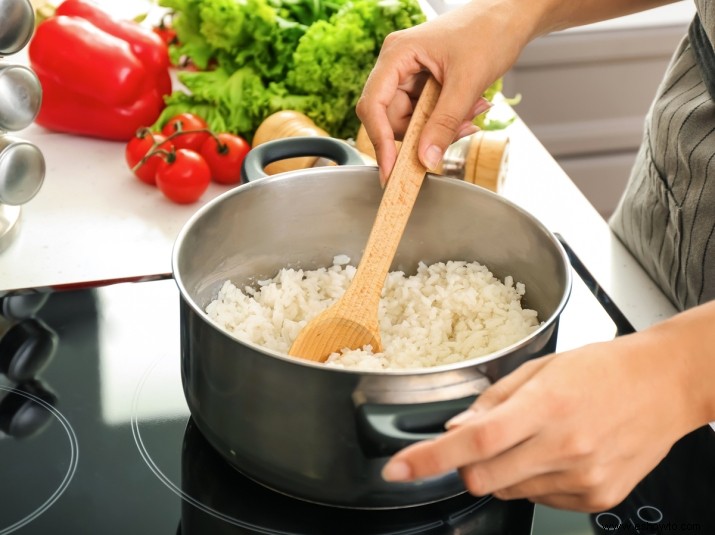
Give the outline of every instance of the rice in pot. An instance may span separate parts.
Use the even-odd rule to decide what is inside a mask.
[[[407,276],[401,272],[388,273],[379,307],[380,324],[383,352],[374,354],[369,346],[359,350],[347,350],[329,357],[325,365],[362,370],[409,369],[443,365],[486,355],[519,341],[535,330],[539,324],[536,311],[522,308],[521,301],[526,291],[525,286],[508,276],[501,282],[484,266],[476,262],[450,261],[428,265],[421,262],[415,275]],[[293,341],[307,322],[338,299],[347,288],[356,270],[345,255],[338,255],[331,267],[308,271],[284,268],[272,279],[259,282],[256,288],[246,286],[242,291],[229,281],[224,283],[216,299],[208,305],[206,311],[212,320],[236,337],[282,353],[287,353]]]

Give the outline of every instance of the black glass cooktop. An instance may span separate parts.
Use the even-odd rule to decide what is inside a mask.
[[[715,533],[712,509],[715,502],[715,432],[708,426],[681,440],[662,464],[617,508],[594,515],[561,512],[520,501],[507,502],[464,494],[442,502],[414,508],[379,511],[344,510],[308,503],[275,493],[237,473],[211,447],[192,423],[181,388],[179,340],[178,292],[172,279],[149,282],[117,284],[95,289],[58,292],[42,296],[24,309],[0,299],[0,364],[0,534],[186,534],[416,535],[578,535],[606,533]],[[573,294],[559,325],[559,348],[612,337],[629,329],[628,325],[608,315],[593,296],[600,289],[575,277]]]

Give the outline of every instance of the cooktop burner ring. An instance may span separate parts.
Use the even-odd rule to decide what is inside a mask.
[[[4,528],[0,528],[0,535],[7,535],[22,528],[37,518],[50,508],[68,488],[77,470],[79,454],[79,447],[76,434],[72,426],[62,413],[49,403],[39,397],[27,392],[25,392],[17,388],[0,385],[0,391],[4,391],[6,395],[19,395],[35,403],[51,414],[60,424],[68,437],[70,454],[69,464],[65,473],[59,485],[55,490],[39,507],[23,518]]]
[[[189,533],[207,533],[218,527],[229,525],[247,532],[266,535],[291,535],[297,533],[325,533],[326,528],[354,522],[357,517],[370,525],[371,533],[397,535],[432,533],[437,529],[460,529],[478,522],[488,522],[502,515],[516,514],[518,519],[511,522],[531,522],[532,511],[512,510],[510,504],[489,506],[496,501],[491,496],[476,498],[465,493],[456,497],[420,507],[384,510],[366,510],[337,508],[310,502],[283,494],[264,486],[233,469],[205,439],[193,422],[182,391],[175,390],[171,395],[181,397],[182,405],[174,404],[170,411],[150,412],[159,388],[175,378],[180,382],[180,363],[175,355],[165,353],[149,363],[140,376],[132,396],[129,422],[134,443],[144,463],[160,482],[182,501],[182,515],[180,526],[183,534],[185,522]],[[166,455],[163,446],[167,441],[178,440],[180,427],[181,443],[178,472],[174,455]],[[286,514],[275,516],[275,508]],[[298,529],[294,524],[296,518],[301,519]]]
[[[254,525],[241,522],[232,516],[226,515],[212,508],[183,491],[176,483],[160,469],[150,454],[142,438],[140,429],[139,406],[141,394],[152,373],[161,362],[168,357],[163,355],[150,364],[137,385],[132,402],[132,408],[130,424],[134,440],[141,456],[147,466],[162,483],[183,500],[207,514],[228,523],[244,528],[257,529]]]

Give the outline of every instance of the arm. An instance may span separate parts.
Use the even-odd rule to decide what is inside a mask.
[[[395,135],[399,138],[405,130],[415,101],[425,80],[424,70],[429,70],[442,85],[442,94],[421,138],[418,151],[423,164],[430,169],[436,168],[446,147],[459,137],[473,133],[472,119],[486,109],[480,97],[488,86],[512,67],[522,50],[532,39],[550,32],[631,13],[669,3],[665,0],[474,0],[463,6],[418,26],[389,35],[383,44],[380,55],[366,84],[357,107],[357,113],[375,147],[383,185],[396,158]]]
[[[627,15],[675,2],[677,0],[586,0],[567,2],[560,0],[548,0],[534,3],[541,4],[539,23],[536,28],[536,32],[532,37],[555,31]]]
[[[414,445],[397,454],[385,468],[384,475],[388,480],[405,480],[425,477],[458,468],[470,491],[478,495],[492,493],[502,499],[523,498],[555,507],[588,511],[603,511],[619,503],[646,474],[659,463],[676,441],[689,432],[715,419],[715,301],[692,309],[641,332],[530,361],[494,385],[481,395],[470,410],[452,420],[449,431],[435,440]]]

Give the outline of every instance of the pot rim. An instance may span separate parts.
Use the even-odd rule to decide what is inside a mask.
[[[471,368],[505,356],[528,345],[545,331],[551,328],[561,314],[569,299],[572,288],[573,276],[568,256],[563,246],[552,231],[528,211],[511,201],[489,190],[481,188],[481,193],[507,205],[527,218],[546,235],[560,256],[565,269],[565,280],[564,289],[558,305],[547,319],[541,321],[539,327],[522,339],[499,350],[482,356],[452,363],[429,367],[379,370],[367,370],[343,368],[296,357],[267,348],[235,336],[219,326],[209,318],[208,314],[190,297],[177,268],[181,249],[187,235],[198,220],[220,203],[251,188],[266,187],[270,183],[288,180],[299,180],[301,176],[315,174],[328,174],[373,171],[377,180],[378,166],[358,165],[335,166],[304,169],[276,174],[242,184],[219,195],[198,209],[184,224],[175,240],[172,252],[172,277],[177,285],[182,300],[204,321],[222,335],[234,340],[263,355],[279,359],[290,364],[315,368],[330,373],[344,373],[352,375],[383,376],[423,376]],[[470,188],[479,187],[466,182],[428,172],[424,180],[453,183],[459,187]]]

